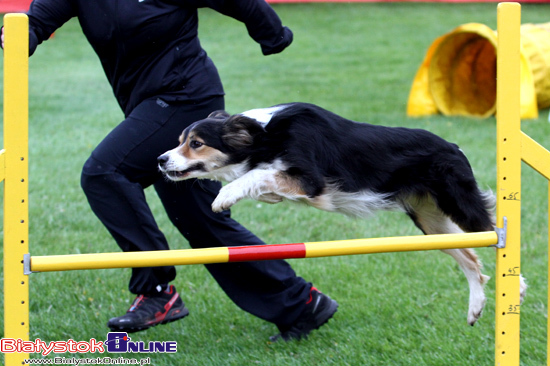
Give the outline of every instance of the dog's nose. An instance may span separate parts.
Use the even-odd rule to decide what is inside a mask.
[[[159,166],[164,166],[169,159],[170,158],[166,155],[168,154],[163,154],[157,158],[157,163],[158,161]]]

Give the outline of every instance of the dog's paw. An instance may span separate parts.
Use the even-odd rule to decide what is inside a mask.
[[[471,290],[470,297],[469,307],[467,320],[469,325],[473,326],[481,316],[486,303],[486,297],[483,290],[483,286],[490,280],[490,277],[485,275],[481,274],[479,283],[481,286],[477,286]]]
[[[468,316],[467,320],[469,325],[473,326],[476,322],[481,316],[486,302],[486,299],[484,295],[480,298],[476,299],[476,301],[472,304],[471,304],[468,312]]]
[[[212,204],[212,211],[218,213],[229,209],[235,202],[226,201],[216,198]]]
[[[234,190],[228,185],[222,188],[215,199],[212,204],[212,210],[215,212],[220,212],[228,209],[238,201],[243,198],[235,194]]]
[[[528,286],[525,279],[521,274],[520,276],[520,304],[522,304],[526,295],[527,290]]]

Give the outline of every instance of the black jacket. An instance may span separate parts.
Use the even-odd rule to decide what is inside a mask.
[[[260,44],[264,55],[280,52],[292,42],[292,32],[282,24],[274,10],[263,0],[34,0],[28,12],[30,28],[30,55],[34,52],[38,44],[48,39],[53,32],[72,17],[78,18],[85,35],[99,57],[115,96],[127,116],[137,104],[147,98],[159,95],[169,101],[198,100],[212,96],[224,94],[222,84],[215,66],[202,48],[197,36],[198,24],[197,7],[208,7],[243,22],[252,38]]]

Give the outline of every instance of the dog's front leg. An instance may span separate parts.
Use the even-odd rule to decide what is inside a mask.
[[[228,209],[243,198],[248,198],[257,199],[262,196],[273,193],[274,175],[276,171],[272,170],[252,170],[245,174],[241,177],[223,187],[212,204],[212,210],[215,212],[220,212]]]

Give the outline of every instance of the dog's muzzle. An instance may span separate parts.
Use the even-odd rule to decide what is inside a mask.
[[[163,154],[157,158],[158,166],[159,170],[168,178],[172,180],[182,180],[186,178],[191,172],[204,170],[204,163],[199,163],[195,164],[186,169],[182,170],[174,170],[167,166],[170,159],[169,154]]]

